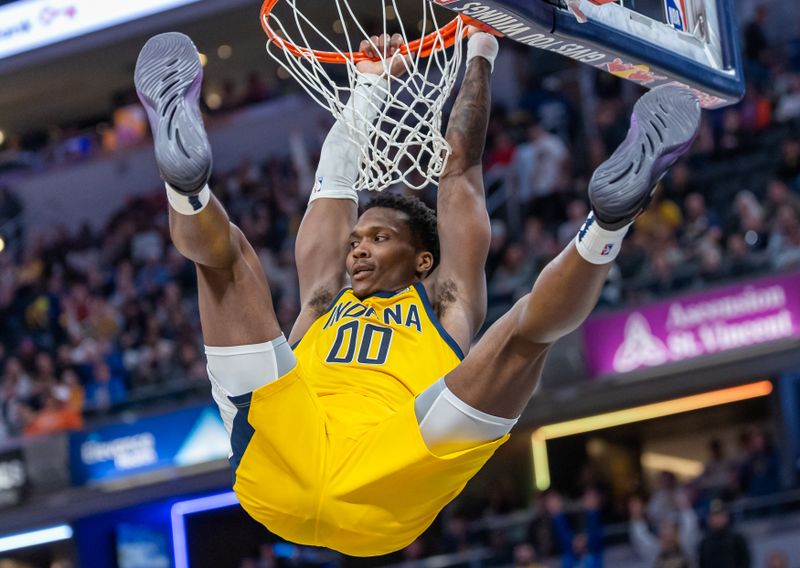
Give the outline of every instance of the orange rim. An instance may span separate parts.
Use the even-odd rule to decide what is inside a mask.
[[[276,44],[297,57],[306,57],[310,56],[324,63],[343,64],[349,61],[356,63],[366,60],[380,60],[380,58],[372,58],[361,52],[340,52],[321,51],[298,46],[280,37],[271,27],[268,22],[272,9],[279,0],[265,0],[262,5],[260,17],[262,27],[271,42]],[[400,46],[400,54],[414,54],[418,53],[420,57],[428,57],[435,51],[450,47],[456,42],[458,29],[460,20],[464,22],[462,36],[466,31],[466,20],[459,15],[442,28],[423,37]]]

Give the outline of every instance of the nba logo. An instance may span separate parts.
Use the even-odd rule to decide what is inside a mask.
[[[606,244],[602,250],[601,252],[601,256],[606,256],[610,255],[614,247],[614,244]]]
[[[686,17],[685,0],[665,0],[668,24],[672,26],[675,29],[681,31],[686,31],[687,26],[686,23]]]
[[[320,192],[322,188],[323,177],[321,176],[316,179],[316,182],[312,190],[312,194]]]

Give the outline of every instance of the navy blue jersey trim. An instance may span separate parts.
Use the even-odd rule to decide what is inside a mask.
[[[350,290],[350,288],[344,288],[337,294],[333,300],[328,306],[324,312],[323,315],[328,313],[337,303],[346,292]]]
[[[233,473],[233,482],[235,486],[236,472],[243,456],[255,432],[254,428],[250,424],[248,420],[248,416],[252,393],[228,398],[237,406],[237,411],[233,421],[231,436],[231,444],[232,454],[229,460]]]
[[[388,291],[380,290],[362,299],[362,300],[367,299],[371,297],[386,298],[390,298],[405,292],[408,288],[404,288],[397,291]]]
[[[413,287],[417,290],[428,317],[436,328],[440,335],[456,354],[461,361],[465,358],[462,350],[458,344],[449,334],[442,325],[437,316],[431,304],[425,288],[421,282],[413,283]]]

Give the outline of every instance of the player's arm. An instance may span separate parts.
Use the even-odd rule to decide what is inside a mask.
[[[468,59],[466,74],[449,119],[446,137],[453,151],[440,180],[437,204],[438,231],[440,242],[441,261],[433,276],[432,288],[438,312],[444,326],[465,351],[483,322],[486,314],[487,293],[484,269],[490,242],[490,224],[486,205],[481,162],[484,150],[490,112],[490,77],[494,58],[497,52],[497,40],[491,35],[474,31],[469,40]]]
[[[339,291],[347,285],[345,261],[348,250],[347,239],[357,219],[358,199],[356,185],[361,149],[348,135],[347,124],[337,120],[328,134],[322,148],[311,197],[297,236],[295,252],[299,283],[301,310],[290,335],[290,343],[298,342],[313,323],[326,309]],[[348,121],[354,124],[361,120],[373,120],[383,107],[388,91],[384,61],[367,61],[358,63],[359,81],[344,112],[355,113]],[[383,51],[385,59],[391,58],[391,73],[397,76],[404,72],[405,66],[401,57],[392,57],[402,43],[402,35],[372,37],[361,43],[360,50],[368,54],[375,54],[376,49]]]

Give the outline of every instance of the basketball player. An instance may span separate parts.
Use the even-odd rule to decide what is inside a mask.
[[[268,283],[255,252],[207,186],[213,162],[198,105],[203,69],[190,39],[175,32],[154,37],[143,48],[136,67],[136,87],[150,117],[158,166],[167,188],[172,241],[181,253],[197,264],[199,305],[212,391],[231,435],[234,488],[243,508],[277,535],[297,543],[328,547],[350,555],[367,556],[395,552],[417,538],[504,442],[534,391],[551,344],[580,325],[591,311],[628,228],[650,200],[655,184],[695,138],[701,116],[698,101],[684,89],[661,89],[650,92],[637,103],[627,139],[593,177],[588,191],[594,209],[575,240],[542,272],[532,290],[471,346],[488,309],[484,268],[491,236],[480,167],[490,110],[490,76],[499,45],[493,36],[473,30],[468,42],[466,75],[451,114],[446,136],[453,149],[438,190],[438,217],[418,200],[380,193],[358,217],[355,182],[360,150],[347,138],[345,124],[335,123],[323,146],[314,189],[297,238],[296,251],[302,308],[288,340],[282,335],[271,301]],[[387,71],[381,62],[360,62],[360,79],[347,108],[369,120],[379,112]],[[400,44],[400,36],[363,42],[361,51],[384,50],[391,58]],[[400,75],[406,66],[399,55],[392,58],[390,73]]]

